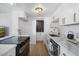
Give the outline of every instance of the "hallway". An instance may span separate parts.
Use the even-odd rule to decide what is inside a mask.
[[[31,45],[30,50],[30,56],[48,56],[48,52],[43,42],[38,41],[37,40],[36,45]]]

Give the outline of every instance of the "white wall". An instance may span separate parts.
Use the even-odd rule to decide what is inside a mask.
[[[12,11],[12,15],[11,13],[12,19],[12,34],[13,36],[17,36],[18,34],[18,12],[16,11]]]
[[[30,24],[28,20],[27,22],[22,20],[23,19],[18,19],[18,27],[21,33],[18,34],[21,35],[29,35],[30,33],[29,34],[30,30]]]
[[[68,3],[70,4],[66,3],[65,4],[61,4],[61,6],[57,9],[53,15],[54,16],[59,17],[61,20],[61,17],[66,17],[66,23],[70,23],[71,22],[72,24],[73,20],[73,14],[74,12],[79,13],[79,4],[76,4],[72,3],[74,4]],[[68,32],[68,31],[72,31],[76,34],[77,33],[79,33],[79,25],[74,25],[70,26],[63,26],[59,27],[61,28],[61,33],[65,35],[66,36]]]
[[[11,35],[12,29],[12,24],[11,13],[0,13],[0,26],[4,26],[9,28],[9,35]]]
[[[50,30],[50,25],[51,21],[50,17],[48,17],[44,19],[45,23],[44,21],[44,42],[47,46],[48,35]]]
[[[65,35],[67,38],[68,31],[73,31],[73,32],[75,36],[76,39],[76,34],[78,33],[79,35],[79,25],[73,25],[71,26],[62,26],[61,29],[61,33]]]
[[[31,35],[32,29],[32,21],[29,21],[30,19],[26,22],[26,27],[25,25],[26,29],[26,33],[29,35]]]
[[[32,44],[36,44],[36,20],[32,20],[34,21],[31,21],[31,32],[30,30],[31,35],[31,39],[30,43]]]

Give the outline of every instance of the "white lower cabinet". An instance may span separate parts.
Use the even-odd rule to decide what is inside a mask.
[[[70,56],[67,51],[66,49],[60,51],[60,56]]]
[[[60,56],[75,56],[75,54],[74,54],[67,49],[67,47],[61,47],[60,52]]]
[[[13,48],[11,49],[2,55],[3,56],[15,56],[16,55],[16,51],[15,48]]]
[[[16,44],[0,44],[0,56],[15,56],[16,54]]]
[[[16,50],[17,49],[13,48],[3,54],[2,56],[16,56]]]

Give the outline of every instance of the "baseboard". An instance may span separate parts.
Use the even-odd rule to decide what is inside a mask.
[[[37,40],[36,43],[44,43],[43,40]]]

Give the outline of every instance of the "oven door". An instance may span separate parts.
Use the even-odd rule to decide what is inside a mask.
[[[28,39],[24,41],[19,44],[17,44],[16,51],[16,56],[28,56],[29,54],[29,37]]]

